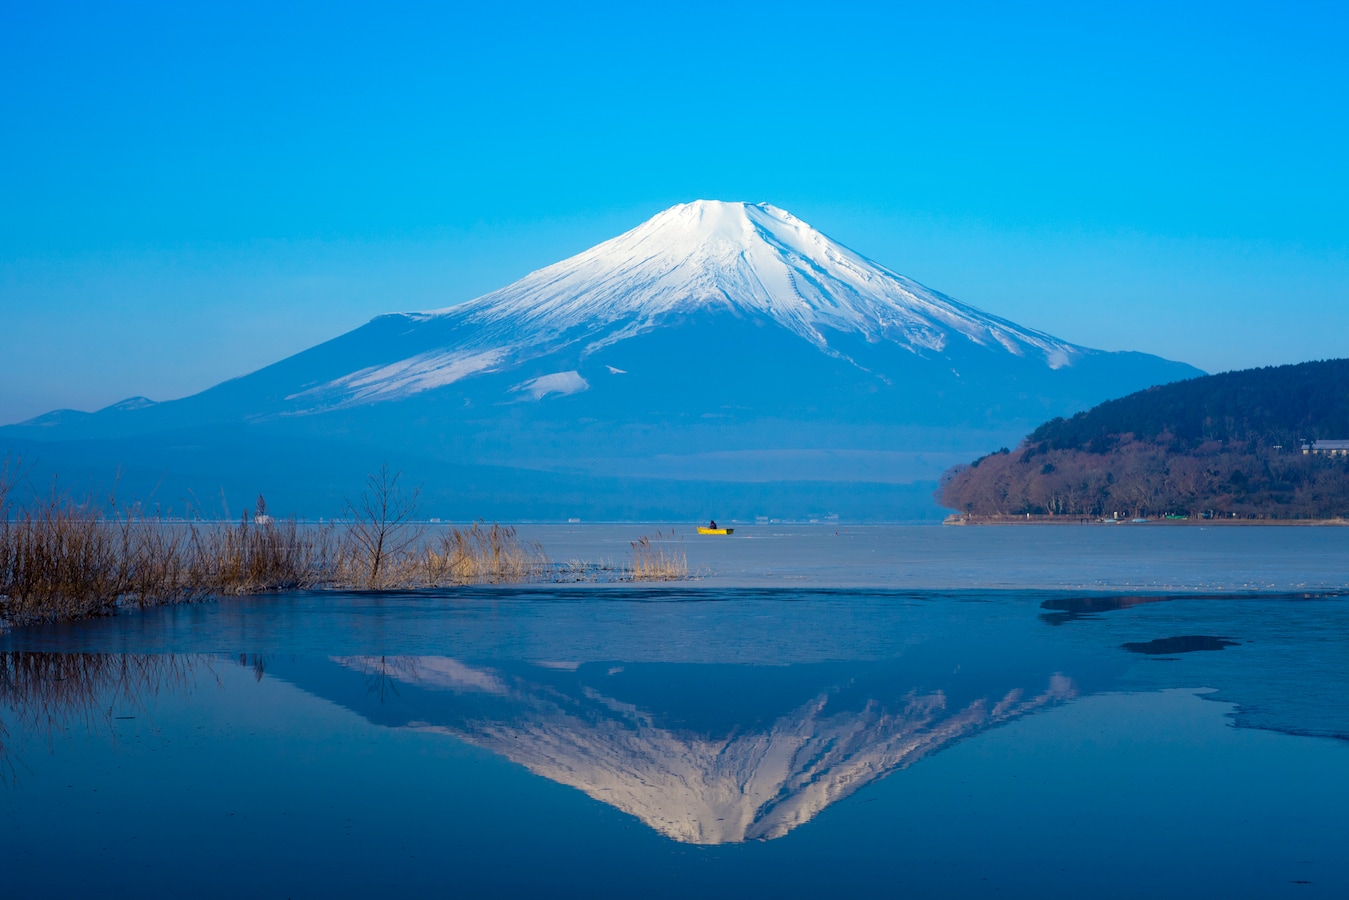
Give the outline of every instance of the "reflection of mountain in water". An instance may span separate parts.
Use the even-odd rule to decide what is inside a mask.
[[[475,665],[440,657],[359,657],[294,662],[268,671],[383,724],[448,734],[511,760],[548,779],[570,786],[635,816],[670,839],[708,844],[778,838],[862,787],[983,729],[1076,696],[1079,689],[1071,678],[1054,671],[1011,673],[907,661],[766,667],[667,664]],[[947,672],[940,685],[923,676],[934,671]]]

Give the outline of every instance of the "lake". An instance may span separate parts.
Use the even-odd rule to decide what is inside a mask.
[[[1345,897],[1349,887],[1349,528],[1149,526],[977,528],[737,525],[731,538],[682,536],[659,545],[686,554],[695,578],[676,584],[537,585],[376,594],[310,592],[240,598],[0,634],[0,855],[10,896],[361,896],[418,891],[461,896],[810,896],[867,892],[927,897]],[[624,560],[630,542],[660,526],[576,525],[522,527],[553,559]]]

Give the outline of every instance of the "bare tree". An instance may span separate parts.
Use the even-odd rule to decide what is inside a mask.
[[[365,490],[355,503],[348,499],[345,504],[347,516],[351,521],[349,534],[359,558],[357,562],[365,572],[367,587],[378,587],[391,561],[397,559],[417,544],[421,536],[421,529],[414,526],[412,520],[416,512],[419,489],[405,490],[399,483],[401,472],[391,472],[386,462],[379,470],[367,477]]]

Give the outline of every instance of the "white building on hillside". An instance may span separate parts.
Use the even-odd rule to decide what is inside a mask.
[[[1349,440],[1319,440],[1308,443],[1303,443],[1302,448],[1303,454],[1325,454],[1335,456],[1349,456]]]

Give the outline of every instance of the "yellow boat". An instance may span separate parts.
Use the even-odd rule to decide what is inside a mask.
[[[734,533],[734,528],[712,528],[700,526],[696,528],[699,535],[730,535]]]

